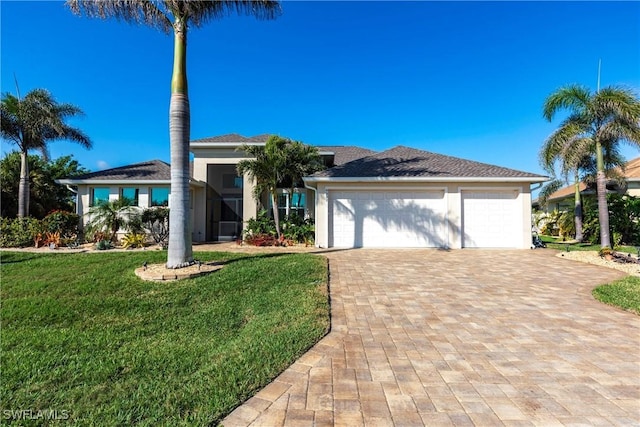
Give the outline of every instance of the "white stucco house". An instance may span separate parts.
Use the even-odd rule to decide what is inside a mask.
[[[304,178],[304,188],[296,188],[296,207],[286,206],[288,197],[279,197],[281,212],[288,215],[293,209],[316,220],[316,246],[341,248],[364,247],[503,248],[531,248],[531,185],[549,179],[540,175],[400,146],[379,152],[352,146],[317,146],[328,169]],[[237,177],[236,164],[246,156],[239,148],[244,144],[265,144],[270,134],[244,137],[236,133],[191,141],[190,149],[193,156],[191,188],[192,203],[191,218],[194,242],[230,240],[241,235],[244,223],[257,215],[257,202],[252,198],[253,183],[246,177]],[[116,199],[123,196],[135,200],[138,206],[170,205],[170,169],[168,164],[157,160],[93,173],[71,179],[58,180],[60,184],[74,186],[78,194],[77,210],[80,215],[86,213],[90,206],[104,199]]]

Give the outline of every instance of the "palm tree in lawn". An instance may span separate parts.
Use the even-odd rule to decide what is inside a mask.
[[[251,158],[242,160],[238,163],[236,167],[238,175],[242,176],[246,174],[254,183],[253,196],[259,202],[263,193],[267,192],[271,201],[277,236],[281,239],[281,230],[280,230],[277,194],[278,185],[286,179],[287,160],[286,152],[289,140],[275,135],[271,135],[264,146],[243,144],[239,149],[243,151]]]
[[[570,113],[561,123],[556,133],[562,135],[561,140],[580,142],[586,150],[594,155],[596,160],[596,181],[601,243],[601,247],[611,247],[608,208],[606,197],[606,181],[605,152],[617,152],[620,143],[626,143],[640,148],[640,100],[631,90],[617,87],[608,87],[593,93],[587,88],[577,85],[571,85],[558,89],[544,101],[543,116],[550,122],[560,110],[566,110]]]
[[[192,263],[192,250],[190,224],[189,163],[190,117],[186,68],[186,54],[188,26],[199,27],[209,21],[221,18],[232,13],[251,15],[258,18],[273,19],[280,13],[279,1],[268,0],[234,1],[222,0],[212,1],[190,0],[166,0],[162,1],[140,0],[67,0],[67,4],[75,14],[84,13],[90,17],[107,18],[111,17],[135,24],[141,23],[168,33],[173,32],[174,40],[174,57],[169,114],[169,123],[171,155],[171,189],[170,230],[167,267],[175,269]]]
[[[23,98],[17,97],[7,93],[3,94],[0,107],[1,138],[16,144],[21,154],[21,165],[18,195],[18,217],[24,217],[29,215],[29,204],[30,194],[28,152],[32,150],[40,150],[44,159],[48,160],[48,149],[47,144],[55,140],[67,140],[75,142],[87,148],[91,148],[92,144],[90,138],[79,129],[66,124],[66,120],[83,114],[82,109],[67,103],[58,103],[48,91],[43,89],[33,89]]]

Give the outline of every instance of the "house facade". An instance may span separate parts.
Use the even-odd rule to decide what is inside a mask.
[[[607,190],[636,197],[640,197],[640,156],[626,163],[623,168],[618,171],[624,177],[625,185],[621,187],[616,183],[612,182],[607,184]],[[575,185],[571,184],[556,191],[548,197],[546,205],[538,207],[546,212],[561,211],[572,211],[575,207]],[[583,182],[579,182],[579,190],[582,196],[595,196],[596,192],[594,188],[589,187]],[[535,201],[533,205],[538,205]]]
[[[283,215],[295,212],[316,219],[316,246],[342,248],[363,247],[506,248],[531,248],[531,185],[548,179],[544,176],[400,146],[380,152],[354,146],[317,146],[327,169],[304,178],[304,188],[297,188],[293,197],[294,206],[288,206],[290,198],[284,194],[278,198],[278,208]],[[239,148],[244,144],[264,145],[270,134],[247,137],[231,134],[191,141],[190,147],[193,157],[191,191],[192,209],[191,222],[194,242],[233,240],[240,237],[244,224],[257,215],[258,205],[253,196],[254,183],[245,176],[237,176],[236,164],[247,156]],[[148,177],[126,170],[132,166],[116,170],[117,180],[112,170],[58,182],[78,188],[78,213],[82,215],[108,187],[110,199],[135,194],[134,183],[138,186],[138,206],[150,207],[157,203],[153,195],[157,186],[168,186],[169,176],[165,170],[160,181],[150,179],[154,174],[147,172]],[[265,197],[261,204],[270,209],[269,200]],[[169,193],[166,204],[171,205]]]

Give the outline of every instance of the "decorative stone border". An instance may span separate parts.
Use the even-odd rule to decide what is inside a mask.
[[[225,265],[218,263],[213,262],[209,263],[195,264],[187,267],[176,269],[167,269],[165,264],[155,264],[143,266],[135,269],[135,273],[140,279],[150,281],[172,281],[202,276],[221,269]]]

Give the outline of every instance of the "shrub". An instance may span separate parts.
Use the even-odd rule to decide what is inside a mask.
[[[146,240],[146,235],[143,233],[139,233],[131,232],[126,234],[123,238],[121,242],[122,246],[127,249],[130,248],[141,248],[145,246]]]
[[[43,220],[43,225],[46,232],[55,233],[59,233],[61,239],[73,239],[78,237],[80,216],[74,213],[60,210],[56,210],[49,213]]]
[[[307,245],[313,244],[315,233],[315,226],[313,218],[303,218],[298,215],[292,215],[285,218],[282,225],[283,235],[286,239],[292,240],[298,243],[304,243]]]
[[[248,244],[259,246],[276,245],[286,245],[298,243],[313,244],[315,229],[314,220],[310,218],[305,219],[297,215],[291,215],[284,218],[281,222],[282,238],[279,242],[276,238],[275,222],[269,215],[268,211],[263,209],[259,211],[256,219],[252,218],[248,220],[247,225],[243,233],[244,237],[244,241]]]
[[[45,232],[43,221],[30,217],[12,219],[6,218],[0,218],[0,247],[24,247],[33,246],[39,234],[41,239]]]
[[[96,244],[96,249],[99,250],[105,250],[112,249],[113,247],[112,243],[110,240],[104,239],[103,240],[99,240]]]
[[[266,209],[261,209],[258,213],[256,219],[252,218],[248,220],[244,232],[244,240],[247,240],[251,238],[251,236],[266,235],[275,236],[276,234],[275,222],[269,215]]]
[[[146,229],[153,239],[155,243],[163,247],[167,247],[169,232],[169,208],[159,207],[154,208],[149,208],[144,210],[141,215],[140,218],[142,226]]]

